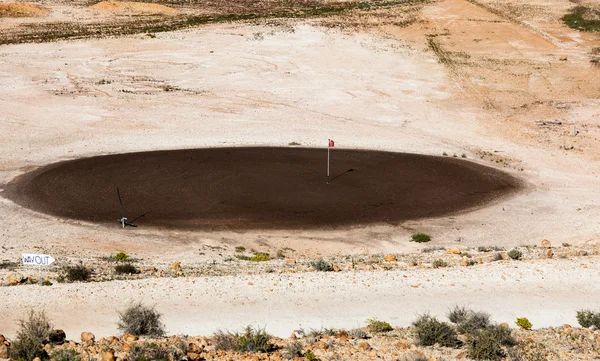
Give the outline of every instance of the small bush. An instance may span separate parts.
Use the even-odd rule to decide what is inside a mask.
[[[249,260],[254,262],[258,262],[269,261],[270,259],[270,258],[269,254],[265,253],[256,253],[256,254],[252,256]]]
[[[435,268],[448,267],[448,263],[446,262],[442,259],[436,259],[432,264],[433,268]]]
[[[131,257],[123,252],[118,252],[114,257],[117,262],[124,262],[130,258]]]
[[[507,253],[510,258],[514,260],[520,260],[522,257],[522,252],[517,249],[512,249]]]
[[[431,247],[427,247],[422,249],[421,252],[424,253],[431,253],[437,251],[445,251],[446,248],[441,246],[435,246]]]
[[[120,319],[118,323],[118,328],[121,332],[139,336],[149,336],[160,337],[165,335],[165,331],[164,326],[161,321],[162,315],[156,311],[154,307],[146,306],[140,302],[129,307],[123,312],[119,312]]]
[[[318,271],[326,272],[334,270],[331,264],[323,260],[317,260],[319,261],[314,261],[310,262],[311,267],[315,270]]]
[[[42,286],[52,286],[52,282],[48,280],[43,280],[42,282]]]
[[[413,324],[419,344],[425,346],[432,346],[436,344],[446,347],[460,347],[461,342],[457,337],[456,332],[452,326],[444,322],[441,322],[434,317],[427,315],[421,315]]]
[[[122,265],[118,265],[114,267],[116,274],[139,274],[140,270],[134,266],[130,264],[120,264]]]
[[[256,329],[251,326],[247,326],[244,331],[244,332],[236,334],[237,341],[238,345],[237,347],[237,351],[242,352],[268,352],[273,350],[274,346],[271,342],[272,336],[266,332],[265,328],[256,328]]]
[[[462,334],[474,333],[490,326],[490,318],[489,314],[482,312],[478,312],[470,311],[465,319],[457,324],[457,331]]]
[[[163,349],[158,345],[154,343],[149,343],[145,342],[140,344],[134,344],[130,349],[128,353],[128,361],[170,361],[169,355],[168,351]]]
[[[318,360],[315,354],[310,351],[308,351],[303,355],[307,360],[312,361]]]
[[[387,322],[378,320],[373,318],[374,319],[371,319],[367,320],[368,323],[368,327],[367,325],[369,331],[375,333],[381,333],[388,332],[393,330],[393,327]]]
[[[517,345],[516,339],[512,336],[512,332],[510,328],[498,325],[490,325],[486,329],[501,345],[506,346],[513,346]]]
[[[517,318],[515,322],[516,325],[523,329],[530,330],[532,327],[532,325],[530,321],[526,318]]]
[[[499,253],[495,253],[493,257],[493,261],[498,261],[503,260],[503,258],[502,254],[498,252]]]
[[[424,233],[416,233],[411,236],[411,240],[412,242],[423,243],[429,242],[431,241],[431,237],[428,235]]]
[[[15,360],[23,359],[28,360],[32,360],[37,357],[43,360],[49,358],[46,352],[43,348],[43,343],[49,340],[49,337],[52,330],[52,326],[44,311],[37,312],[30,309],[27,320],[19,320],[20,326],[15,339],[12,343],[9,350],[11,358]]]
[[[460,307],[456,306],[455,308],[448,313],[448,318],[452,323],[457,324],[462,323],[468,318],[469,314],[471,311],[463,307]]]
[[[303,350],[303,346],[300,342],[296,341],[286,345],[283,350],[282,355],[283,358],[289,360],[293,359],[297,357],[302,357],[304,353]]]
[[[274,349],[274,345],[271,343],[272,335],[268,334],[264,328],[254,328],[251,326],[247,326],[242,333],[226,333],[219,331],[213,335],[212,341],[215,346],[216,350],[246,352],[269,352]]]
[[[235,252],[237,253],[241,253],[246,251],[246,248],[242,246],[239,246],[235,247]]]
[[[576,317],[578,322],[582,327],[586,328],[595,327],[596,329],[600,329],[600,312],[594,312],[590,310],[581,310],[577,312]]]
[[[485,329],[467,339],[467,357],[477,360],[494,360],[494,361],[503,359],[506,355],[500,344],[500,342],[496,339],[495,334],[486,329]]]
[[[356,329],[351,331],[351,336],[358,339],[366,339],[368,338],[368,334],[364,331],[360,329]]]
[[[218,330],[212,337],[211,341],[214,345],[216,350],[228,351],[232,351],[236,350],[238,345],[237,338],[234,334],[228,333]]]
[[[80,361],[83,359],[75,349],[61,349],[52,353],[51,356],[54,361]]]
[[[89,269],[82,265],[76,265],[78,266],[67,267],[66,270],[66,278],[71,282],[75,282],[79,281],[82,282],[88,281],[91,275],[91,271]]]

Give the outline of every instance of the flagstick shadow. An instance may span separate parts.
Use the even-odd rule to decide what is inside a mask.
[[[333,178],[330,179],[326,182],[329,184],[338,178],[342,176],[347,173],[355,171],[355,169],[351,168],[347,170],[338,175]]]

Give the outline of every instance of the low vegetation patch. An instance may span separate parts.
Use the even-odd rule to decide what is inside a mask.
[[[378,320],[374,318],[367,320],[368,324],[368,330],[373,333],[381,333],[388,332],[393,330],[393,327],[387,322]]]
[[[266,253],[260,253],[260,252],[255,254],[248,260],[255,262],[260,262],[269,261],[270,259],[270,255]]]
[[[526,318],[517,318],[515,322],[515,324],[521,328],[526,330],[530,330],[532,327],[532,323]]]
[[[411,236],[411,240],[412,242],[423,243],[429,242],[431,241],[431,237],[428,235],[424,233],[416,233]]]
[[[139,274],[140,270],[136,267],[134,265],[128,264],[121,264],[114,267],[116,274]]]
[[[130,256],[123,252],[118,252],[114,257],[115,261],[119,262],[123,262],[127,261],[130,257]]]
[[[522,252],[517,249],[511,249],[507,254],[511,259],[516,260],[520,260],[522,257]]]
[[[27,319],[19,320],[20,326],[15,339],[12,343],[9,351],[10,357],[14,360],[32,360],[37,357],[43,360],[48,359],[48,355],[43,347],[43,343],[48,341],[53,327],[43,310],[38,312],[30,309]]]
[[[255,328],[251,326],[247,326],[242,333],[234,333],[218,331],[212,336],[212,341],[217,350],[229,351],[248,352],[252,353],[257,352],[268,352],[272,351],[276,348],[271,341],[273,337],[272,335],[268,334],[264,328]]]
[[[480,331],[467,339],[467,357],[477,360],[502,360],[506,355],[500,343],[496,338],[494,334],[486,329]]]
[[[134,344],[130,349],[127,356],[129,361],[170,361],[169,352],[158,345],[154,343],[145,342],[141,344]]]
[[[323,260],[319,260],[317,261],[313,261],[309,263],[314,270],[324,272],[332,271],[333,269],[332,265],[329,263]]]
[[[52,360],[57,361],[81,361],[82,359],[81,355],[74,349],[70,348],[66,349],[60,349],[52,353],[51,356]]]
[[[146,306],[139,302],[129,307],[122,312],[119,312],[119,317],[118,328],[121,332],[139,336],[147,336],[160,337],[165,335],[165,329],[163,324],[161,321],[162,315],[156,311],[154,307]]]
[[[596,312],[589,310],[581,310],[577,311],[576,318],[581,327],[586,328],[594,327],[595,329],[600,330],[600,312]]]
[[[436,259],[432,264],[433,268],[436,268],[447,267],[448,265],[449,264],[442,259]]]
[[[303,357],[304,355],[303,347],[302,343],[301,343],[297,341],[289,343],[285,346],[282,353],[282,357],[287,360],[292,360],[296,358],[297,357]]]
[[[448,317],[452,323],[456,324],[457,332],[463,334],[467,334],[474,333],[487,328],[491,325],[490,320],[490,315],[486,313],[482,312],[477,312],[463,308],[457,307],[449,312]]]
[[[66,278],[71,282],[78,282],[76,281],[83,282],[88,281],[91,275],[91,271],[86,267],[82,265],[79,265],[75,266],[70,266],[65,268],[66,274]]]
[[[461,346],[461,342],[458,338],[455,329],[450,324],[440,321],[436,318],[428,315],[421,315],[413,324],[418,342],[421,346],[432,346],[436,344],[446,347],[452,347],[456,348]]]
[[[577,6],[570,10],[568,14],[564,15],[562,19],[565,24],[571,28],[578,30],[585,31],[600,31],[600,11],[597,10],[590,7],[582,6]]]

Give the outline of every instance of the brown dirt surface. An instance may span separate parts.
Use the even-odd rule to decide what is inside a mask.
[[[326,182],[326,151],[322,149],[250,147],[246,148],[221,148],[131,153],[87,158],[53,164],[24,175],[7,186],[5,195],[23,206],[61,217],[102,223],[113,222],[121,215],[116,188],[120,188],[130,220],[146,213],[139,225],[194,229],[297,229],[319,227],[354,226],[372,223],[398,223],[406,220],[445,215],[476,207],[518,190],[522,186],[519,180],[498,170],[459,159],[400,153],[334,149],[331,153],[331,183]]]
[[[38,17],[45,16],[49,11],[39,6],[34,4],[24,3],[7,3],[5,4],[0,4],[0,17]]]
[[[93,11],[123,15],[175,15],[180,12],[176,9],[165,5],[140,2],[131,2],[109,1],[102,1],[90,7]]]

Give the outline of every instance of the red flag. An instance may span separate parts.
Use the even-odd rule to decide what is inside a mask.
[[[328,146],[329,148],[333,148],[334,146],[334,140],[330,139],[328,141]]]

